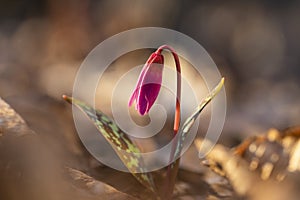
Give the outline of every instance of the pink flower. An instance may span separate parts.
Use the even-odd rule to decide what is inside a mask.
[[[135,89],[131,96],[128,105],[131,106],[135,100],[136,104],[135,109],[142,115],[143,115],[147,114],[157,98],[158,95],[161,87],[162,79],[162,75],[163,69],[164,59],[163,55],[159,52],[155,52],[151,54],[151,55],[144,66],[140,75]]]

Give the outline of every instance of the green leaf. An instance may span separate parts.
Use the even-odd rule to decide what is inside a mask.
[[[180,130],[179,135],[179,142],[177,142],[177,145],[175,153],[174,158],[179,157],[180,154],[183,147],[183,143],[185,139],[187,134],[190,130],[197,118],[202,111],[221,90],[224,84],[224,78],[221,79],[221,80],[215,88],[207,95],[205,99],[203,99],[199,105],[198,105],[193,114],[192,113],[190,117],[188,117]]]
[[[96,110],[91,107],[83,102],[68,96],[63,95],[63,98],[68,102],[74,105],[84,112],[88,117],[94,124],[100,132],[110,144],[124,164],[137,180],[146,187],[155,193],[157,191],[153,181],[152,175],[149,173],[145,173],[144,163],[143,159],[140,154],[141,152],[137,145],[133,143],[131,139],[117,126],[115,122],[99,110]],[[143,173],[135,173],[138,171]]]
[[[222,88],[224,84],[224,78],[222,78],[218,85],[214,88],[214,90],[207,95],[205,99],[204,98],[196,109],[187,120],[186,120],[172,144],[172,149],[176,150],[171,152],[170,160],[171,160],[175,161],[168,166],[166,188],[167,198],[170,198],[167,196],[172,193],[178,171],[180,159],[180,155],[182,150],[184,141],[188,132],[189,132],[195,121],[201,112],[208,104],[219,92]]]

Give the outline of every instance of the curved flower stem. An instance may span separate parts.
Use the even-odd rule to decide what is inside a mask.
[[[163,49],[165,49],[169,50],[172,54],[174,58],[177,72],[177,77],[176,102],[176,106],[175,113],[173,131],[174,129],[174,136],[175,138],[172,144],[170,156],[169,160],[170,160],[171,164],[168,165],[167,173],[166,186],[166,191],[164,191],[164,198],[167,199],[171,199],[173,193],[173,189],[175,184],[175,182],[177,175],[180,159],[178,159],[172,163],[172,161],[174,158],[176,147],[177,147],[178,137],[175,137],[179,129],[180,123],[180,114],[181,110],[180,109],[181,89],[181,69],[178,55],[177,54],[172,48],[166,45],[163,45],[158,48],[156,52],[160,54]]]
[[[173,131],[174,129],[174,135],[176,135],[178,131],[180,124],[180,108],[181,90],[181,69],[178,55],[177,54],[174,50],[174,49],[166,45],[161,45],[156,51],[157,53],[161,53],[163,49],[165,49],[169,50],[172,54],[174,58],[177,72],[177,83],[176,100],[176,108],[175,113],[174,126]]]

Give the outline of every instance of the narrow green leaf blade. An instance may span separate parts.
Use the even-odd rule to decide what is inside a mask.
[[[183,147],[183,143],[185,139],[187,134],[190,130],[197,118],[202,111],[221,90],[224,84],[224,78],[222,78],[220,82],[218,84],[201,102],[197,107],[194,112],[191,116],[187,118],[181,129],[179,133],[179,141],[177,144],[176,151],[174,157],[174,158],[179,157],[180,154]]]
[[[103,113],[101,111],[93,109],[93,108],[81,101],[64,95],[63,98],[68,102],[74,105],[84,112],[88,117],[94,124],[99,131],[111,145],[117,154],[124,164],[137,180],[146,187],[155,193],[157,191],[153,181],[152,175],[149,173],[145,173],[144,167],[144,163],[143,159],[140,154],[141,152],[137,145],[133,143],[131,139],[117,126],[115,122]],[[142,173],[136,173],[137,171]],[[124,151],[127,152],[125,155]]]

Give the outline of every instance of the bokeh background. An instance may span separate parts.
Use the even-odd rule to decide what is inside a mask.
[[[64,148],[77,155],[83,155],[82,151],[78,146],[79,142],[71,136],[74,132],[71,116],[71,110],[61,99],[62,94],[71,94],[74,79],[78,68],[86,56],[94,47],[107,38],[122,31],[133,28],[149,26],[170,28],[181,32],[191,37],[200,43],[207,51],[213,59],[221,72],[226,78],[226,90],[228,103],[226,121],[220,142],[232,146],[247,136],[261,133],[270,128],[282,129],[299,124],[300,116],[300,39],[300,1],[293,0],[289,1],[256,0],[252,1],[210,1],[188,0],[184,1],[164,0],[103,0],[33,0],[29,1],[7,0],[0,0],[0,96],[12,105],[25,119],[33,130],[42,133],[54,151],[63,152],[67,154]],[[103,100],[99,105],[105,112],[110,113],[105,107],[110,101],[106,97],[106,90],[110,91],[112,83],[125,72],[136,64],[143,64],[149,55],[149,51],[126,56],[123,63],[117,62],[107,74],[104,85],[108,88],[102,91]],[[56,141],[66,139],[70,141],[67,145],[62,147]],[[66,156],[73,162],[71,157]]]
[[[221,2],[215,1],[172,1],[168,0],[156,1],[117,1],[113,0],[107,1],[60,1],[56,0],[22,1],[10,0],[12,1],[1,1],[0,16],[0,93],[3,98],[19,98],[23,101],[30,96],[47,95],[59,101],[63,93],[71,94],[73,81],[76,71],[87,54],[100,42],[113,35],[131,28],[150,26],[164,27],[179,31],[193,38],[201,44],[211,56],[226,79],[226,88],[228,100],[228,115],[225,127],[224,134],[235,132],[250,134],[255,134],[271,127],[283,128],[297,124],[300,116],[299,97],[299,53],[300,43],[298,37],[300,33],[299,21],[300,17],[300,5],[299,1],[232,1]],[[140,65],[147,57],[146,53],[140,60]],[[124,63],[114,68],[122,70]]]

